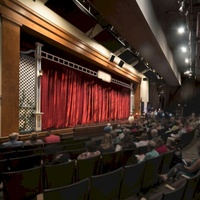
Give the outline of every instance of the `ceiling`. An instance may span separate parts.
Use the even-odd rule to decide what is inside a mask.
[[[52,10],[82,31],[86,35],[112,52],[114,56],[118,56],[123,61],[121,68],[125,62],[131,65],[137,70],[147,76],[150,80],[163,83],[164,81],[171,86],[177,86],[181,85],[181,76],[184,77],[187,70],[192,71],[192,78],[200,80],[199,58],[200,52],[197,52],[198,48],[197,34],[199,31],[197,16],[198,10],[200,10],[200,0],[185,0],[181,1],[173,0],[162,0],[162,2],[157,0],[125,0],[70,0],[66,1],[60,0],[45,0],[45,5]],[[177,35],[177,29],[180,25],[184,25],[187,29],[186,33],[182,35]],[[180,48],[183,44],[190,48],[189,53],[182,53]],[[190,64],[185,64],[185,59],[189,55],[191,59]],[[178,9],[183,6],[182,12]]]

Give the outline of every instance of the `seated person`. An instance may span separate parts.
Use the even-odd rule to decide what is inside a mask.
[[[148,139],[148,135],[146,133],[142,133],[140,137],[140,141],[139,142],[135,142],[137,148],[138,147],[143,146],[147,146],[149,141]]]
[[[55,154],[54,154],[53,158],[50,164],[54,165],[57,164],[68,162],[72,161],[70,159],[70,157],[68,153],[57,153]]]
[[[159,154],[155,149],[156,148],[156,144],[154,140],[150,140],[148,143],[148,150],[149,152],[144,155],[145,154],[141,155],[136,155],[136,156],[138,160],[138,162],[141,162],[149,159],[154,158],[160,155]]]
[[[174,178],[179,179],[181,176],[183,174],[190,177],[194,176],[200,169],[200,158],[198,159],[192,160],[188,159],[184,159],[188,162],[184,163],[178,163],[173,167],[172,167],[168,173],[164,174],[159,174],[158,176],[165,181],[166,181],[170,178]],[[199,157],[200,155],[200,144],[197,149],[198,153]]]
[[[60,142],[60,137],[57,135],[52,134],[51,131],[49,131],[46,133],[46,137],[44,139],[44,143],[55,143]]]
[[[1,147],[4,147],[2,148],[7,147],[18,147],[23,146],[24,142],[23,144],[23,141],[18,141],[19,137],[19,133],[14,132],[10,134],[9,137],[9,141],[7,142],[2,143]]]
[[[164,143],[163,139],[159,137],[155,142],[156,142],[156,148],[155,149],[160,155],[168,152],[168,148],[167,147]]]
[[[115,148],[112,136],[110,135],[112,134],[106,133],[103,137],[101,143],[98,148],[98,149],[101,153],[110,152],[114,152],[115,150]]]
[[[133,113],[130,113],[130,117],[129,115],[128,120],[130,124],[133,123],[134,119],[134,117]]]
[[[110,123],[108,123],[104,128],[104,133],[109,133],[112,129],[112,127]]]
[[[122,133],[123,131],[123,127],[119,124],[117,124],[117,126],[115,130],[117,133],[118,134]]]
[[[184,125],[182,124],[179,125],[179,130],[177,134],[172,134],[174,133],[170,134],[170,137],[167,137],[166,145],[169,147],[173,146],[174,143],[178,140],[180,140],[181,136],[186,133],[186,130]]]
[[[135,148],[136,148],[136,144],[135,144],[132,136],[130,135],[131,131],[131,130],[126,128],[125,130],[124,128],[124,136],[120,143],[117,145],[116,146],[115,151],[118,151],[126,149]]]
[[[36,132],[32,132],[34,133],[31,133],[30,138],[29,140],[25,141],[24,145],[39,145],[39,144],[43,145],[44,144],[43,140],[39,139],[38,138],[38,134]]]
[[[85,146],[86,150],[86,152],[84,152],[77,157],[77,159],[85,159],[93,157],[100,155],[100,152],[97,148],[97,146],[95,142],[93,141],[88,141]]]
[[[120,139],[116,131],[117,130],[111,130],[110,133],[113,139],[114,146],[115,145],[117,145],[120,141]]]

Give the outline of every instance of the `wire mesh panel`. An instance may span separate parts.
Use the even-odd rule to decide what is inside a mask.
[[[19,129],[20,133],[26,132],[34,130],[35,119],[34,115],[35,109],[35,59],[31,57],[23,55],[22,54],[20,58],[19,75]]]

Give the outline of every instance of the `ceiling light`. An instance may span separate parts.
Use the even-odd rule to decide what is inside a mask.
[[[186,51],[187,53],[187,48],[185,47],[181,47],[181,51],[185,53]]]
[[[185,58],[185,63],[189,63],[189,59],[187,58]]]
[[[183,34],[185,31],[184,27],[180,27],[178,30],[178,32],[179,34]]]

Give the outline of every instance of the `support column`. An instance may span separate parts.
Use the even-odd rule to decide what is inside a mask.
[[[130,115],[131,113],[134,114],[134,96],[133,83],[131,83],[130,97]]]
[[[0,127],[0,136],[8,136],[12,132],[19,132],[19,72],[20,50],[20,27],[21,25],[9,19],[3,17],[0,18],[1,22],[0,33],[1,41],[0,45],[1,50],[0,51],[1,55],[0,64],[0,96],[1,98],[0,103],[1,115],[0,122],[1,120]]]
[[[36,60],[36,85],[35,90],[36,98],[35,100],[36,104],[35,121],[35,131],[41,131],[42,129],[42,115],[43,113],[41,111],[41,78],[43,74],[41,66],[41,62],[42,56],[41,58],[42,47],[43,45],[39,43],[35,43],[36,45],[36,52],[35,56]]]
[[[135,114],[138,113],[138,115],[141,115],[140,106],[140,99],[141,101],[140,96],[140,84],[136,84],[134,92],[135,94],[134,93],[134,98],[135,104],[134,102],[135,106],[135,109],[134,110]]]

